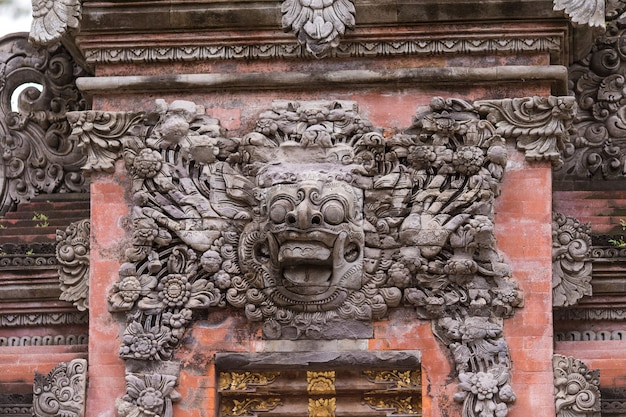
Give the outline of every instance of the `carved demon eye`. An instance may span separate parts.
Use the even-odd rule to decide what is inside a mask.
[[[293,210],[293,204],[288,200],[284,199],[280,199],[273,202],[270,209],[269,213],[269,217],[272,222],[276,224],[284,223],[286,219],[287,213]]]
[[[327,202],[322,206],[321,211],[322,214],[326,223],[333,225],[337,225],[345,221],[345,211],[344,207],[340,202],[331,200]]]

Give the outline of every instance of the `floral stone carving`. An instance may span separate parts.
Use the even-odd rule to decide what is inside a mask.
[[[37,0],[32,0],[32,14],[33,20],[29,36],[29,41],[37,45],[50,45],[61,41],[62,37],[71,30],[75,29],[79,29],[82,9],[81,0],[59,0],[55,1]]]
[[[601,399],[599,387],[599,370],[589,370],[587,366],[581,361],[575,358],[556,354],[553,357],[553,368],[554,376],[556,417],[600,417],[601,413]]]
[[[27,39],[20,34],[4,38],[0,48],[0,148],[4,151],[0,163],[0,216],[15,204],[26,201],[38,194],[64,192],[86,192],[87,188],[81,169],[86,159],[68,138],[70,131],[70,126],[65,117],[66,111],[86,109],[86,103],[73,83],[76,76],[84,75],[83,71],[77,67],[68,53],[59,45],[37,50],[28,44]]]
[[[56,416],[81,417],[85,416],[85,407],[87,376],[87,361],[84,359],[76,359],[66,363],[62,363],[53,368],[48,375],[43,375],[36,372],[34,381],[33,414],[36,417],[52,417]]]
[[[523,297],[495,245],[493,207],[507,162],[504,134],[532,150],[531,159],[553,160],[567,129],[554,133],[568,123],[569,99],[525,99],[471,104],[461,100],[436,98],[405,132],[386,138],[359,114],[355,103],[345,101],[275,102],[272,110],[262,113],[253,131],[240,138],[232,137],[198,105],[187,101],[157,102],[156,112],[148,114],[85,112],[68,115],[74,123],[73,137],[88,153],[87,169],[111,169],[116,158],[124,158],[133,197],[131,246],[109,298],[110,310],[128,314],[120,354],[125,359],[147,363],[168,361],[193,318],[193,309],[242,308],[249,320],[262,322],[264,338],[371,338],[371,321],[385,317],[389,309],[401,305],[414,306],[418,318],[432,321],[435,335],[452,350],[460,380],[458,400],[463,403],[464,416],[494,417],[504,415],[515,397],[509,384],[510,360],[501,322],[523,304]],[[488,119],[517,113],[522,110],[543,122],[516,126],[517,117],[495,127]]]
[[[65,231],[57,230],[57,237],[56,256],[58,263],[60,286],[62,293],[59,299],[72,302],[81,312],[89,308],[89,277],[90,235],[90,221],[87,219],[71,223]]]
[[[553,307],[565,307],[574,305],[584,296],[592,295],[591,281],[592,277],[592,263],[588,258],[592,246],[590,225],[582,225],[577,219],[558,213],[553,213],[552,222],[553,237],[552,248],[552,259],[553,263],[552,272]]]
[[[352,0],[283,0],[281,10],[283,14],[282,21],[282,26],[285,31],[289,31],[295,34],[300,44],[305,46],[308,52],[319,58],[324,56],[332,49],[337,47],[347,28],[352,29],[355,24],[355,8]]]

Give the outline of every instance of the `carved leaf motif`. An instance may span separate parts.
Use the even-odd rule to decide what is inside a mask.
[[[555,399],[556,412],[557,417],[600,417],[600,411],[601,407],[599,385],[599,370],[589,370],[587,366],[581,361],[573,357],[568,357],[561,355],[554,355],[552,363],[554,375]]]
[[[574,305],[585,295],[592,295],[591,277],[592,263],[587,258],[591,249],[590,225],[581,225],[576,219],[557,213],[553,213],[552,225],[553,229],[552,270],[552,283],[553,303],[554,307],[565,307]]]
[[[69,417],[83,417],[85,414],[85,407],[87,375],[87,361],[83,359],[76,359],[66,363],[62,363],[53,368],[48,375],[43,375],[36,372],[33,389],[34,393],[33,404],[33,414],[37,417],[52,417],[61,415]]]
[[[35,44],[40,45],[48,45],[60,41],[63,36],[71,29],[78,29],[80,24],[81,14],[81,0],[56,0],[52,1],[42,0],[32,0],[32,14],[33,20],[30,32],[29,40]]]
[[[281,7],[283,15],[282,24],[284,30],[293,32],[297,36],[299,43],[305,46],[308,51],[318,58],[325,56],[331,48],[336,48],[345,32],[346,28],[353,28],[355,24],[355,8],[351,0],[284,0]]]
[[[554,0],[554,10],[559,11],[563,10],[573,22],[579,24],[604,28],[605,24],[605,0]]]
[[[58,269],[59,273],[60,286],[62,291],[60,299],[72,302],[81,312],[89,308],[89,288],[90,220],[83,220],[73,223],[68,226],[65,231],[57,230],[56,241],[57,239],[56,255],[59,265]]]

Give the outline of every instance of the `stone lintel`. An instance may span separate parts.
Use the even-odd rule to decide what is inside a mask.
[[[216,370],[266,370],[287,369],[300,369],[304,367],[313,367],[317,369],[351,368],[366,369],[415,368],[421,367],[421,352],[413,350],[404,351],[380,351],[376,352],[356,351],[333,351],[295,352],[234,353],[217,353],[215,357]]]
[[[221,90],[228,89],[244,89],[251,90],[295,88],[300,89],[307,85],[323,85],[329,88],[364,86],[379,86],[451,84],[502,83],[529,82],[547,82],[552,84],[553,95],[567,95],[567,67],[552,65],[550,66],[517,66],[478,68],[455,67],[439,68],[421,68],[386,70],[346,70],[322,72],[299,72],[237,73],[189,74],[150,76],[115,76],[77,79],[77,86],[85,94],[108,94],[157,92],[161,93],[175,91],[179,92]]]

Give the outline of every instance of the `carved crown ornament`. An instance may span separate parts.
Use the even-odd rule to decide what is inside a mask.
[[[87,188],[81,169],[86,157],[67,139],[71,129],[65,117],[67,111],[84,110],[87,106],[74,83],[75,77],[84,73],[60,45],[39,49],[33,48],[21,34],[4,37],[0,45],[0,148],[3,154],[0,160],[0,216],[14,205],[28,200],[38,194],[73,192],[85,192]]]
[[[523,296],[495,244],[492,204],[498,195],[507,160],[505,137],[513,138],[529,160],[545,160],[557,164],[574,107],[573,97],[530,98],[470,103],[456,99],[435,98],[407,131],[386,138],[359,114],[354,101],[274,102],[272,109],[261,114],[254,129],[240,138],[232,137],[200,106],[191,102],[157,100],[156,111],[149,113],[72,112],[67,115],[73,127],[72,138],[87,154],[86,170],[113,171],[116,159],[123,158],[129,177],[132,200],[132,243],[109,297],[110,311],[125,313],[127,322],[119,353],[136,369],[128,374],[134,386],[117,404],[121,415],[171,417],[171,403],[181,397],[174,389],[176,370],[165,375],[148,364],[171,364],[172,353],[192,323],[195,309],[241,308],[249,320],[262,323],[264,339],[313,339],[366,338],[372,335],[371,322],[387,316],[389,309],[402,305],[415,307],[416,318],[431,320],[435,335],[452,351],[461,388],[455,399],[463,403],[464,417],[506,415],[507,405],[516,398],[510,386],[510,360],[501,322],[523,304]],[[163,401],[147,406],[141,393],[158,390]]]

